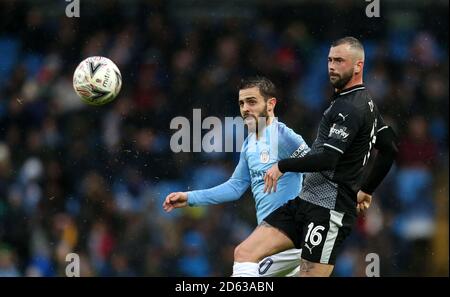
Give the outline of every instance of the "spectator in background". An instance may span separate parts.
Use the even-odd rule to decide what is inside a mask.
[[[437,149],[436,144],[430,136],[426,119],[422,116],[418,115],[411,118],[408,124],[408,129],[407,133],[401,141],[399,145],[397,182],[396,191],[396,196],[399,200],[400,205],[400,209],[395,219],[394,231],[396,235],[402,239],[402,244],[400,248],[400,257],[401,265],[413,265],[418,269],[424,266],[426,262],[421,255],[428,246],[435,230],[434,222],[435,208],[433,197],[433,173],[432,169],[437,161],[436,156]]]

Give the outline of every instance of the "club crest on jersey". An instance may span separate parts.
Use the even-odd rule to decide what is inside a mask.
[[[262,150],[260,154],[260,162],[266,164],[264,163],[268,163],[270,159],[270,155],[268,151],[266,150]]]

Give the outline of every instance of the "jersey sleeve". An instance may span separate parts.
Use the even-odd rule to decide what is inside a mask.
[[[205,205],[218,204],[239,199],[251,184],[251,180],[247,163],[243,153],[241,151],[240,159],[230,179],[224,183],[209,189],[193,191],[188,192],[188,202],[189,206],[196,206]]]
[[[379,112],[378,111],[377,120],[377,133],[378,133],[383,130],[388,128],[388,125],[385,123],[383,118]]]
[[[329,128],[328,136],[325,140],[323,145],[328,148],[335,150],[342,154],[345,152],[353,140],[361,126],[361,120],[356,108],[345,102],[338,102],[333,104],[322,120],[326,121]]]
[[[292,129],[284,127],[280,132],[282,139],[280,143],[281,151],[283,152],[281,156],[282,159],[289,158],[296,158],[305,156],[309,152],[310,148],[309,147],[304,140],[301,135],[295,133]]]

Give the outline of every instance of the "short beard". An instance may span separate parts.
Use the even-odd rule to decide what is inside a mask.
[[[266,104],[263,112],[261,112],[258,116],[258,118],[265,118],[265,123],[267,123],[267,120],[269,117],[267,110],[267,104]]]
[[[342,90],[352,78],[353,76],[353,71],[350,71],[346,73],[342,73],[342,74],[338,80],[337,80],[333,82],[330,78],[330,82],[333,86],[335,88],[338,90]]]
[[[258,114],[256,118],[252,116],[254,118],[255,122],[255,126],[250,128],[252,129],[251,130],[255,132],[258,131],[262,131],[262,128],[266,127],[269,116],[267,110],[267,103],[264,107],[264,110],[259,114]],[[260,122],[260,119],[262,118],[265,120]],[[260,125],[261,123],[261,127]]]

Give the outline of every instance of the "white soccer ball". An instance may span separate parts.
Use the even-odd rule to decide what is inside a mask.
[[[92,56],[94,57],[89,57],[82,61],[77,67],[74,73],[73,80],[73,86],[75,91],[81,99],[84,102],[91,105],[103,105],[114,100],[120,91],[122,83],[121,73],[117,66],[110,59],[99,56]]]

